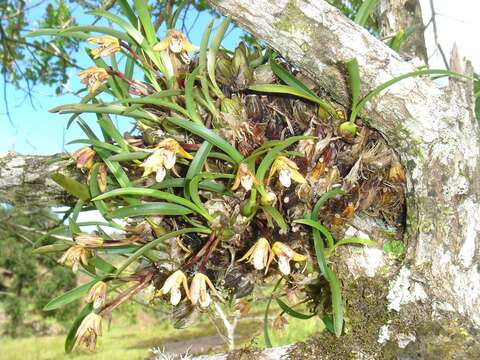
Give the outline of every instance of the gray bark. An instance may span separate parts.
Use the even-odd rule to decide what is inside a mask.
[[[65,166],[68,162],[64,160],[52,163],[52,161],[65,155],[60,154],[44,156],[28,155],[23,155],[11,152],[6,153],[0,153],[0,202],[27,208],[38,207],[66,205],[72,203],[74,199],[70,195],[66,194],[60,186],[50,179],[49,174],[55,172],[66,172]],[[79,174],[74,172],[68,176],[74,176]]]
[[[424,27],[419,0],[379,0],[377,8],[377,19],[381,38],[389,40],[401,31],[410,32],[405,37],[402,43],[399,51],[405,58],[409,59],[418,58],[426,64],[428,60],[424,37]]]

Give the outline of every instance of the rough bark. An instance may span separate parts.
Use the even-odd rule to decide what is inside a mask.
[[[408,253],[401,267],[384,287],[385,305],[389,315],[374,326],[380,344],[388,343],[388,339],[397,341],[397,354],[415,339],[426,339],[436,332],[425,330],[429,321],[441,321],[437,325],[448,334],[441,319],[461,319],[450,323],[480,328],[480,270],[478,264],[480,253],[480,132],[473,110],[472,82],[450,78],[448,86],[441,87],[427,78],[408,78],[388,89],[371,101],[362,115],[369,125],[382,133],[392,147],[398,151],[408,172],[407,188],[408,218],[406,237]],[[388,80],[414,70],[413,66],[363,29],[347,19],[337,10],[324,1],[260,0],[210,0],[211,4],[224,14],[230,16],[242,27],[267,43],[313,79],[340,105],[349,107],[349,93],[342,64],[354,57],[359,61],[363,94]],[[328,359],[341,348],[342,341],[338,341],[337,349],[333,348],[323,356]],[[352,346],[360,357],[367,351],[358,344]],[[348,257],[339,259],[338,267],[342,269],[349,262]],[[454,343],[460,355],[465,348],[459,343]],[[385,355],[385,347],[372,353]],[[444,344],[436,347],[447,352]],[[472,72],[467,63],[467,72]],[[353,310],[347,304],[347,311]],[[295,351],[290,355],[295,359]]]
[[[46,156],[24,155],[11,152],[0,153],[0,203],[6,203],[22,207],[40,207],[60,205],[66,205],[72,202],[73,198],[64,192],[62,188],[47,176],[51,173],[60,171],[65,174],[65,170],[66,161],[51,162],[56,159],[60,158],[64,155],[60,154]],[[70,176],[79,174],[69,174]]]
[[[428,60],[424,36],[424,27],[419,0],[380,0],[377,7],[377,20],[379,27],[379,32],[382,39],[390,40],[397,34],[402,31],[406,34],[399,51],[406,59],[411,59],[418,58],[426,64]]]

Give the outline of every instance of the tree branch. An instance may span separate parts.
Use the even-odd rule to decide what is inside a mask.
[[[52,173],[61,171],[64,174],[67,170],[65,168],[68,161],[64,160],[51,163],[54,160],[62,157],[62,153],[50,156],[21,155],[13,152],[0,153],[0,203],[8,203],[12,205],[27,208],[66,205],[73,203],[74,199],[69,195],[64,192],[62,188],[47,176]],[[78,172],[73,169],[69,176],[79,176]]]

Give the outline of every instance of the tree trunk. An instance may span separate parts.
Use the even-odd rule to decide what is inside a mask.
[[[420,59],[423,63],[427,64],[428,60],[424,37],[424,27],[419,0],[379,0],[377,8],[377,21],[379,26],[380,38],[389,41],[402,31],[404,35],[404,39],[400,47],[399,52],[405,59],[412,59],[416,58]]]
[[[464,328],[478,329],[480,325],[480,270],[478,264],[480,253],[480,126],[474,115],[472,81],[450,79],[447,87],[441,87],[427,78],[416,77],[407,79],[385,90],[368,104],[362,116],[371,127],[379,131],[399,154],[408,172],[407,189],[407,228],[405,239],[408,244],[407,255],[400,267],[395,269],[387,258],[368,266],[391,265],[385,276],[376,276],[375,280],[362,278],[365,282],[360,287],[358,274],[345,275],[341,270],[358,269],[357,265],[373,257],[363,251],[359,256],[349,249],[334,260],[342,278],[350,333],[327,344],[325,338],[313,345],[294,345],[288,351],[291,358],[351,358],[390,358],[406,356],[433,358],[472,358],[472,348],[479,349],[478,339],[473,338]],[[355,57],[360,65],[362,94],[395,77],[415,70],[413,66],[362,28],[353,23],[325,1],[289,0],[209,0],[211,4],[224,15],[229,15],[242,27],[267,43],[320,85],[338,104],[348,108],[350,100],[343,64]],[[473,71],[467,62],[465,72],[470,75]],[[464,345],[471,340],[469,349]]]

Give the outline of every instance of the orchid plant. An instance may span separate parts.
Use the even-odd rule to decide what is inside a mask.
[[[206,311],[214,303],[228,305],[235,299],[251,296],[239,284],[252,278],[255,286],[280,278],[284,288],[296,290],[306,311],[323,319],[329,330],[339,337],[344,326],[344,308],[339,280],[329,265],[329,257],[338,244],[373,245],[371,239],[345,238],[345,228],[355,211],[375,207],[384,215],[395,210],[403,198],[403,173],[397,162],[390,170],[390,162],[370,173],[364,159],[363,174],[355,165],[365,144],[382,141],[359,123],[357,140],[345,139],[337,128],[342,112],[291,73],[289,65],[268,48],[241,43],[232,53],[220,46],[231,19],[224,19],[211,40],[213,21],[206,27],[199,48],[177,29],[168,29],[165,36],[158,38],[145,0],[135,0],[133,8],[127,1],[121,1],[124,17],[100,9],[89,13],[112,22],[116,27],[85,26],[62,29],[45,29],[34,32],[29,36],[64,36],[85,40],[89,46],[87,51],[94,65],[79,74],[83,89],[81,103],[58,106],[50,112],[70,115],[69,124],[77,122],[87,137],[73,142],[85,146],[71,154],[71,166],[78,168],[79,178],[72,178],[60,173],[51,175],[76,201],[65,226],[53,231],[67,231],[72,240],[42,246],[48,235],[38,239],[36,253],[61,252],[59,262],[91,277],[91,281],[51,301],[45,310],[52,310],[83,296],[85,303],[67,337],[66,351],[81,343],[94,350],[97,337],[102,335],[101,323],[114,309],[143,291],[151,303],[168,302],[173,308],[183,306],[188,309],[179,316]],[[80,211],[96,208],[105,220],[93,223],[98,227],[94,234],[86,233],[78,217]],[[134,130],[121,134],[113,121],[113,116],[122,122],[131,122]],[[283,311],[293,316],[300,313],[278,299]],[[347,151],[353,159],[339,161],[338,153]],[[377,197],[377,188],[383,188],[390,198]],[[92,130],[90,120],[101,127],[101,135]],[[282,293],[276,290],[271,298],[280,297]],[[116,235],[106,232],[106,228],[115,229]],[[266,344],[270,344],[266,325]]]

